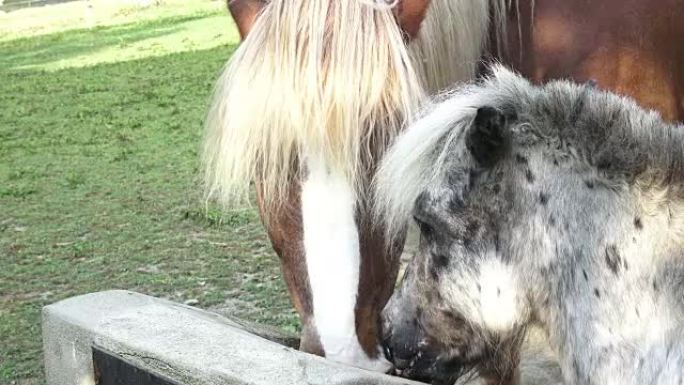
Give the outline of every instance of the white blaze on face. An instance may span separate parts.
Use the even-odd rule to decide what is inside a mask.
[[[315,158],[308,160],[308,176],[302,187],[302,207],[306,264],[312,293],[314,322],[327,358],[366,369],[386,372],[391,366],[380,353],[379,359],[370,359],[360,345],[356,334],[355,317],[355,307],[359,280],[360,260],[359,240],[355,217],[356,206],[353,192],[343,176],[330,173],[323,161]]]
[[[504,332],[510,330],[521,318],[521,305],[515,275],[511,267],[497,260],[482,263],[480,270],[479,283],[481,288],[480,295],[480,312],[484,326],[498,332]]]

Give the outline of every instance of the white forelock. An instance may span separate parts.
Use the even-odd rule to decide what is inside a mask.
[[[398,137],[384,158],[374,181],[375,195],[374,215],[376,220],[386,226],[388,238],[392,239],[403,230],[411,215],[414,203],[419,194],[429,185],[440,178],[444,170],[446,151],[459,140],[474,118],[478,108],[484,106],[496,106],[503,96],[531,87],[527,81],[502,66],[496,65],[493,69],[493,75],[480,84],[468,84],[440,96],[425,108],[420,118]]]

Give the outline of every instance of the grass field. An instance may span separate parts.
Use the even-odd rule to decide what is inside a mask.
[[[225,211],[204,204],[199,186],[198,159],[203,120],[215,78],[237,43],[237,34],[224,9],[224,1],[170,1],[147,9],[105,7],[106,1],[94,2],[95,19],[78,15],[80,2],[43,8],[0,15],[0,237],[0,384],[42,384],[40,310],[42,306],[76,294],[116,288],[129,289],[203,307],[231,307],[239,316],[296,330],[298,323],[286,296],[277,263],[252,207]],[[23,12],[30,12],[30,23]]]

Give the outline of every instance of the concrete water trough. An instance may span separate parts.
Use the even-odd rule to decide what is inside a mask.
[[[128,291],[105,291],[70,298],[45,307],[43,311],[43,337],[47,385],[87,385],[100,384],[215,385],[242,384],[246,385],[301,384],[350,385],[354,384],[375,385],[420,384],[415,382],[341,365],[291,348],[255,335],[238,322],[216,314],[180,304]]]

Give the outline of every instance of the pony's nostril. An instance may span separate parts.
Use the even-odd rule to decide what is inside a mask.
[[[383,352],[385,357],[388,361],[393,362],[393,356],[392,351],[390,347],[387,343],[384,343],[383,346]]]

